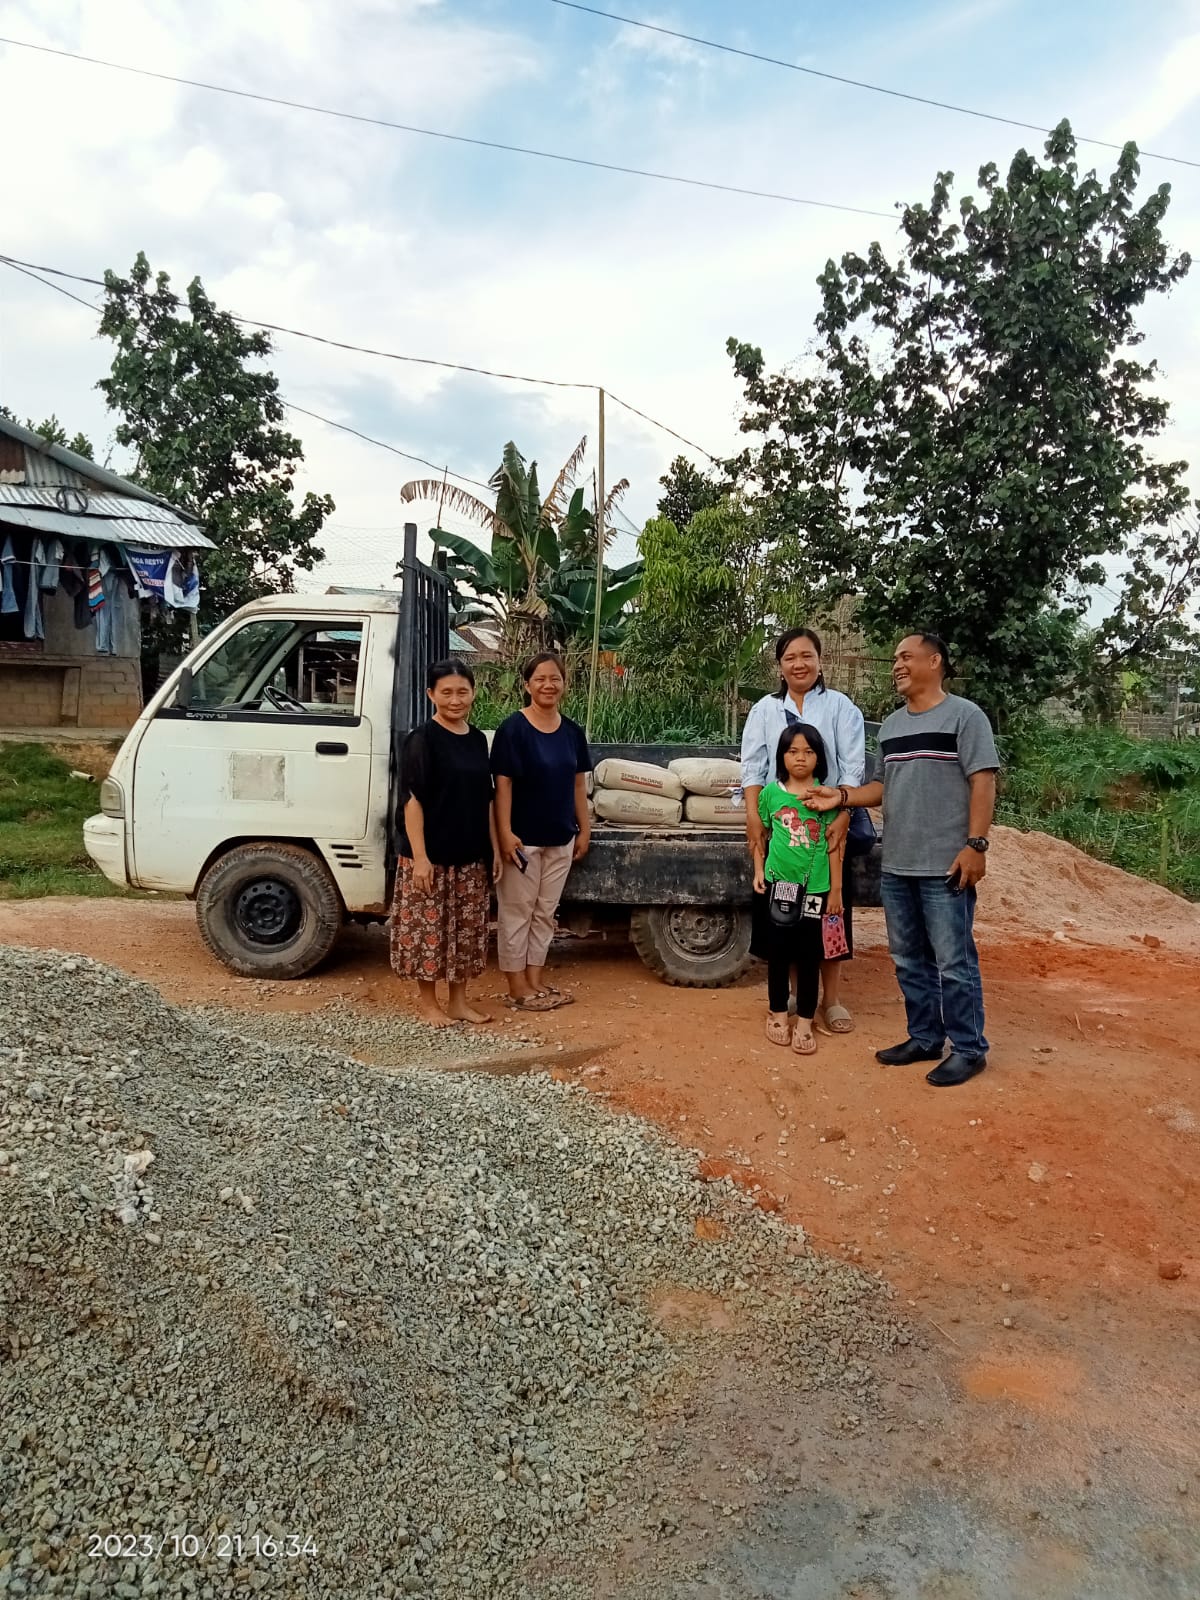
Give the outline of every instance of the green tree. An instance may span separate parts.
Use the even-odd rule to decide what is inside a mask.
[[[719,692],[725,709],[726,733],[731,738],[736,728],[739,693],[743,678],[762,652],[774,598],[761,558],[762,533],[759,515],[737,499],[729,498],[697,512],[684,530],[665,517],[649,520],[638,542],[644,561],[642,590],[630,633],[628,657],[635,669],[662,682],[700,684]]]
[[[584,438],[560,470],[548,495],[540,495],[536,462],[527,463],[512,441],[505,445],[500,465],[489,482],[496,496],[494,507],[464,489],[435,480],[416,480],[402,486],[402,502],[432,501],[478,524],[490,534],[489,551],[461,535],[437,526],[430,531],[434,545],[448,551],[447,570],[461,621],[487,617],[501,626],[504,658],[512,665],[536,649],[591,643],[594,629],[597,526],[596,509],[585,504],[585,490],[574,483],[587,448]],[[615,569],[604,567],[601,606],[601,645],[608,650],[620,646],[627,622],[627,609],[640,588],[641,561]],[[606,528],[609,515],[628,485],[623,479],[606,496]]]
[[[198,277],[188,284],[183,301],[171,289],[167,273],[153,274],[144,253],[139,252],[128,279],[106,271],[101,333],[117,345],[110,376],[97,385],[118,417],[116,442],[136,452],[132,477],[143,487],[195,513],[217,548],[204,556],[201,620],[211,623],[247,601],[267,593],[292,591],[296,569],[311,570],[324,556],[315,541],[334,506],[332,498],[307,492],[297,507],[294,477],[304,457],[300,440],[283,427],[284,408],[274,374],[260,364],[273,348],[265,332],[247,332],[209,299]]]
[[[1187,517],[1171,528],[1145,528],[1132,548],[1130,564],[1117,605],[1082,645],[1074,695],[1086,712],[1103,720],[1112,718],[1131,682],[1149,670],[1151,676],[1181,683],[1186,675],[1185,662],[1200,651],[1200,641],[1188,612],[1200,579],[1200,523]]]
[[[680,455],[672,462],[668,472],[658,480],[663,491],[657,507],[659,517],[671,520],[680,531],[688,526],[697,512],[715,505],[722,496],[722,486],[716,477],[695,467],[686,457]]]
[[[65,429],[55,414],[39,424],[27,418],[23,425],[29,430],[38,434],[48,443],[59,445],[91,461],[95,460],[94,448],[88,438],[80,432],[69,438]],[[0,414],[14,422],[18,419],[8,406],[0,404]]]
[[[862,623],[882,641],[916,628],[935,628],[953,641],[971,692],[999,719],[1050,694],[1066,677],[1088,587],[1106,579],[1103,557],[1131,556],[1134,574],[1168,567],[1181,545],[1171,529],[1188,502],[1183,462],[1152,459],[1146,448],[1167,422],[1168,404],[1151,391],[1157,365],[1133,356],[1142,339],[1135,316],[1148,297],[1166,292],[1188,272],[1189,256],[1172,257],[1162,235],[1170,186],[1160,186],[1139,207],[1137,147],[1126,145],[1108,182],[1078,170],[1074,137],[1064,121],[1046,141],[1044,163],[1020,150],[1003,178],[991,163],[978,173],[979,191],[952,204],[953,174],[939,173],[930,203],[903,208],[901,257],[893,264],[879,245],[826,266],[811,372],[766,378],[758,351],[730,341],[736,369],[746,382],[746,431],[765,436],[743,465],[768,502],[774,543],[831,588],[859,592]]]

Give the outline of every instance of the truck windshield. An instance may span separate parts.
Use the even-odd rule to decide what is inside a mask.
[[[290,708],[353,714],[362,639],[362,623],[338,617],[335,629],[330,629],[330,620],[299,621],[276,618],[259,618],[248,622],[225,640],[194,674],[189,707],[196,711],[252,709],[269,716]]]

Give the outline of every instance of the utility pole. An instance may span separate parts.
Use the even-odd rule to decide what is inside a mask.
[[[601,387],[598,391],[598,483],[596,495],[596,533],[597,545],[594,602],[594,621],[589,688],[585,732],[585,738],[591,739],[599,660],[604,570],[605,536],[605,391]]]

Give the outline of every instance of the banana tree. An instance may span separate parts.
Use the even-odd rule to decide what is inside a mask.
[[[401,489],[402,501],[436,501],[490,533],[490,550],[439,526],[430,531],[435,546],[447,552],[447,572],[459,621],[491,620],[499,624],[506,658],[512,661],[530,650],[551,645],[565,646],[573,637],[591,637],[595,612],[596,516],[585,504],[584,489],[573,485],[587,446],[584,438],[561,468],[548,495],[540,497],[536,461],[527,465],[512,441],[505,446],[501,464],[489,482],[497,497],[494,507],[463,489],[435,480],[415,480]],[[621,634],[621,612],[638,591],[641,561],[611,572],[605,571],[605,591],[601,606],[602,645],[613,649]],[[606,498],[606,510],[614,505],[627,486],[623,479]]]

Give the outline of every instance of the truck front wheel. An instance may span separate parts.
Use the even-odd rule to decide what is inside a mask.
[[[197,895],[197,916],[200,934],[211,954],[239,976],[284,980],[299,978],[317,966],[331,951],[342,923],[342,905],[334,882],[323,861],[297,845],[262,841],[239,846],[213,863],[202,878]]]
[[[750,967],[751,909],[727,905],[710,907],[685,906],[640,908],[632,913],[630,929],[632,941],[645,965],[669,984],[690,987],[721,987],[732,983]]]

